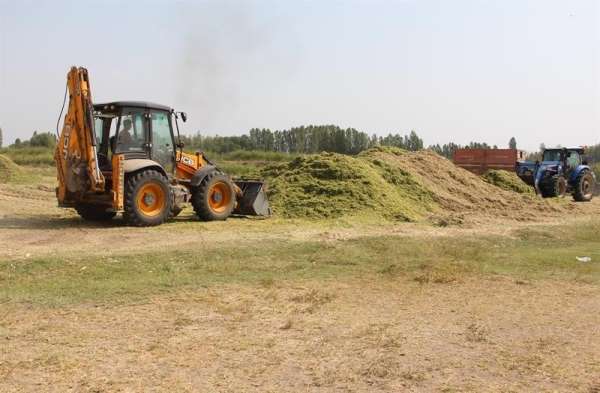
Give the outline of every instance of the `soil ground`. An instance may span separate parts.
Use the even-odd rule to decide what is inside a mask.
[[[174,222],[155,228],[126,228],[118,220],[100,225],[85,223],[72,212],[55,208],[52,178],[48,176],[33,184],[0,184],[0,392],[130,392],[147,391],[240,392],[438,392],[527,392],[531,391],[600,392],[600,232],[600,200],[530,221],[493,220],[470,211],[459,224],[399,223],[362,218],[319,221],[231,219],[223,223],[201,223],[187,210]],[[134,283],[137,274],[127,268],[127,258],[142,258],[148,266],[163,266],[171,281],[154,291],[142,275],[133,288],[120,276],[109,297],[93,291],[81,298],[61,277],[71,275],[80,292],[120,275]],[[209,281],[176,281],[190,270],[175,264],[169,250],[175,251],[180,264],[221,254],[224,258],[190,271]],[[252,262],[257,268],[236,280],[226,278],[223,271],[235,277]],[[124,258],[124,266],[106,268],[106,259]],[[589,254],[593,260],[584,266],[574,257]],[[535,267],[523,261],[537,260]]]

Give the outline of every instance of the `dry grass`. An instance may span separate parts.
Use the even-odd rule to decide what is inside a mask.
[[[451,286],[424,286],[406,279],[391,280],[361,279],[328,284],[327,292],[336,295],[325,302],[319,281],[307,283],[300,290],[295,284],[277,285],[268,289],[257,286],[228,285],[176,295],[154,297],[137,304],[106,306],[83,305],[57,309],[13,304],[5,307],[9,314],[2,320],[4,346],[0,370],[0,391],[41,391],[63,391],[72,389],[87,391],[155,390],[160,391],[337,391],[372,392],[407,391],[529,391],[533,385],[540,391],[592,391],[600,366],[597,360],[600,343],[595,339],[600,305],[592,299],[597,286],[541,281],[525,289],[508,280],[470,280]],[[297,304],[322,304],[311,313],[304,313]]]

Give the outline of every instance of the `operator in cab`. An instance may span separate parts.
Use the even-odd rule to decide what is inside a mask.
[[[131,135],[130,131],[132,127],[132,121],[129,119],[125,119],[123,122],[123,129],[119,131],[118,136],[118,138],[119,144],[128,145],[132,143],[133,143],[133,139]]]

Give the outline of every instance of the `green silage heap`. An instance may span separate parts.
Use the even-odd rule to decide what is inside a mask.
[[[267,167],[262,174],[269,181],[269,197],[275,214],[289,218],[309,217],[314,218],[332,218],[348,215],[373,214],[390,219],[397,219],[405,221],[415,221],[425,216],[434,206],[429,192],[409,173],[390,166],[385,162],[367,154],[353,156],[331,153],[317,154],[299,157],[288,163]]]
[[[533,194],[534,192],[533,188],[526,184],[518,177],[516,173],[503,170],[489,170],[481,177],[487,182],[501,188],[505,190],[519,193],[524,194]]]

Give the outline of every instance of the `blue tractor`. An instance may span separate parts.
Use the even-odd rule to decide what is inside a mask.
[[[563,197],[568,193],[572,194],[575,201],[591,201],[593,197],[596,181],[596,177],[584,157],[584,148],[553,148],[555,149],[544,149],[542,161],[530,162],[517,162],[517,174],[523,181],[535,188],[536,192],[545,198],[554,197]]]

